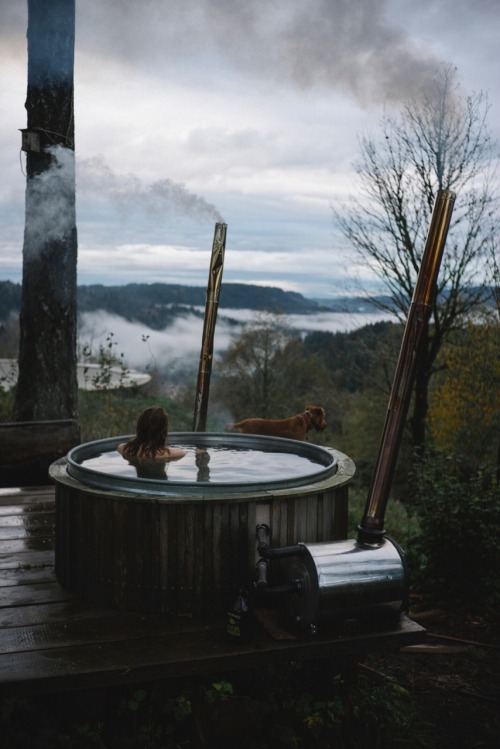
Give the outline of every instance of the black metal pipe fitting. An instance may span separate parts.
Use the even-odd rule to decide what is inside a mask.
[[[293,546],[276,548],[270,548],[267,542],[270,534],[270,528],[265,524],[260,524],[256,526],[257,548],[259,556],[265,559],[269,559],[284,558],[292,556],[302,556],[305,552],[305,547],[303,543],[299,543]]]
[[[256,568],[256,579],[255,586],[258,594],[275,595],[284,595],[298,592],[300,586],[299,582],[293,582],[289,584],[285,584],[274,586],[269,586],[268,582],[269,562],[265,559],[261,558],[257,563]]]

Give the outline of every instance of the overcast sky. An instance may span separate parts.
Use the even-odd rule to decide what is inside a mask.
[[[243,0],[76,0],[75,101],[79,283],[123,284],[132,281],[206,285],[215,221],[222,220],[229,224],[223,281],[273,285],[309,296],[331,297],[352,290],[350,277],[364,274],[335,237],[331,206],[356,190],[352,166],[359,152],[358,139],[364,133],[377,135],[384,108],[397,108],[422,85],[442,61],[455,64],[464,93],[486,90],[490,100],[489,128],[496,140],[500,135],[499,0]],[[0,279],[21,280],[24,215],[25,164],[19,129],[25,127],[27,3],[22,0],[0,0]]]

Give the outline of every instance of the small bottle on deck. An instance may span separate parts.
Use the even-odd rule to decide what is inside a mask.
[[[249,598],[247,590],[241,588],[239,592],[228,612],[227,617],[227,633],[232,638],[242,640],[246,640],[250,636],[251,622],[251,618]]]

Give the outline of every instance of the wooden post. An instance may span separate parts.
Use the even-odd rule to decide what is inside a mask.
[[[75,0],[28,0],[28,82],[26,103],[28,126],[23,133],[22,146],[26,153],[27,176],[22,293],[20,316],[19,374],[13,414],[15,421],[29,421],[76,418],[78,396],[76,350],[77,320],[77,247],[75,199],[74,137],[74,76]]]

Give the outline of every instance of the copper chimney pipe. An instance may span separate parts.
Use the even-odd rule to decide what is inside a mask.
[[[364,514],[358,529],[358,542],[363,543],[378,543],[384,538],[384,516],[402,435],[412,391],[417,362],[421,354],[435,293],[437,279],[455,200],[455,193],[448,190],[440,190],[437,195],[426,243],[408,315],[389,400],[388,407],[377,459],[365,507]]]
[[[194,411],[193,432],[205,432],[206,424],[213,353],[213,344],[223,270],[227,225],[223,223],[216,223],[215,228],[208,282],[203,332]]]

